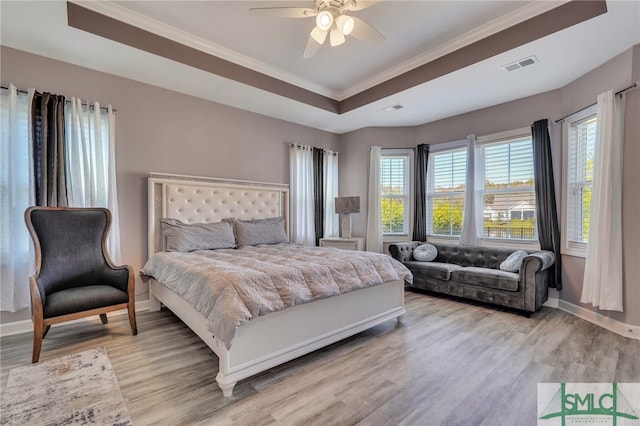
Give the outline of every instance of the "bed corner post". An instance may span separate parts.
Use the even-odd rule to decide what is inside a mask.
[[[161,304],[160,300],[155,297],[152,288],[153,283],[149,281],[149,298],[148,307],[150,312],[159,311],[161,308]]]
[[[218,373],[216,377],[216,381],[222,391],[225,398],[228,398],[232,396],[233,390],[237,382],[238,381],[229,381],[226,376],[225,376],[220,373]]]

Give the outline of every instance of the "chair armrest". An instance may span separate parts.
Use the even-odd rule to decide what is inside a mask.
[[[133,271],[130,265],[114,266],[107,264],[100,270],[100,281],[107,285],[114,287],[129,294],[133,287],[132,282],[135,283],[135,279]]]
[[[32,318],[42,318],[43,314],[43,307],[45,303],[46,299],[46,293],[41,285],[39,284],[36,275],[29,276],[30,289],[30,293],[31,309]]]
[[[413,242],[392,243],[388,245],[389,252],[393,258],[401,262],[410,261],[413,257],[413,250],[420,245],[425,243],[417,241],[411,241]]]

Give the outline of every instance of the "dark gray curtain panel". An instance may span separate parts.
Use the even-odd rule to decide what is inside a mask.
[[[54,95],[50,93],[40,93],[36,92],[32,101],[33,145],[33,152],[34,174],[36,205],[42,206],[67,207],[67,198],[64,143],[65,138],[64,117],[65,97],[60,95]]]
[[[426,200],[427,173],[429,150],[429,144],[421,144],[416,146],[415,161],[415,210],[413,232],[413,241],[426,241],[427,232],[426,213]]]
[[[561,258],[560,249],[561,245],[557,211],[551,150],[551,143],[548,128],[548,119],[542,119],[533,123],[531,127],[533,142],[534,168],[538,234],[541,249],[554,251],[556,258],[555,263],[551,270],[550,286],[561,290]]]
[[[313,154],[314,196],[314,224],[316,240],[316,245],[319,245],[319,241],[324,235],[324,207],[325,203],[324,176],[324,150],[319,148],[313,147]]]

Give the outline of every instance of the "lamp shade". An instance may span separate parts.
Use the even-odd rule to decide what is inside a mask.
[[[360,213],[360,196],[353,196],[351,197],[335,197],[335,212],[339,214]]]
[[[332,13],[326,10],[319,13],[316,17],[316,24],[318,28],[325,31],[329,30],[333,25],[334,21],[334,17]]]
[[[344,14],[337,17],[335,21],[337,26],[340,30],[344,36],[349,35],[353,30],[355,26],[355,22],[353,18]]]

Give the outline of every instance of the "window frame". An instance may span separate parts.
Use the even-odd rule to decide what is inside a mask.
[[[406,204],[404,222],[404,227],[407,232],[395,233],[385,233],[383,230],[383,242],[406,241],[410,240],[412,236],[414,212],[414,162],[415,150],[412,148],[382,148],[380,156],[380,167],[382,166],[382,162],[385,157],[407,157],[408,170],[405,170],[405,178],[409,181],[404,183],[407,189],[407,193],[401,197],[405,199]],[[382,167],[380,173],[380,201],[386,198],[382,192]],[[391,197],[394,198],[401,198],[399,197]]]
[[[534,138],[529,127],[521,128],[483,135],[476,138],[476,151],[474,155],[475,162],[474,167],[474,176],[470,177],[468,173],[469,167],[467,166],[467,175],[465,181],[465,185],[473,184],[473,190],[475,205],[474,212],[481,217],[475,217],[479,224],[483,224],[484,213],[481,203],[479,207],[478,202],[482,203],[483,199],[478,187],[478,177],[484,176],[484,166],[478,152],[481,145],[498,142],[502,140],[516,139],[522,137]],[[503,247],[516,249],[533,250],[538,250],[540,247],[537,231],[537,222],[534,239],[526,240],[503,238],[488,238],[481,235],[478,238],[478,243],[490,247]],[[460,148],[464,147],[468,149],[469,143],[467,139],[436,144],[431,145],[429,157],[438,152]],[[447,243],[456,243],[460,241],[461,236],[451,236],[431,234],[427,234],[428,241]],[[430,190],[428,182],[427,184],[427,199]],[[426,209],[431,208],[428,199]],[[432,173],[428,169],[427,173]]]
[[[569,169],[570,159],[569,144],[570,130],[573,124],[588,119],[592,116],[596,118],[596,127],[597,125],[597,105],[593,105],[568,117],[563,120],[562,133],[562,195],[561,244],[561,254],[579,257],[586,258],[588,241],[576,241],[569,238],[569,231],[568,227],[569,215],[573,212],[569,207]],[[583,188],[587,186],[592,187],[592,185],[584,185],[584,183],[578,184]],[[595,158],[596,150],[594,145],[594,160]],[[596,131],[596,145],[597,143],[597,129]]]

